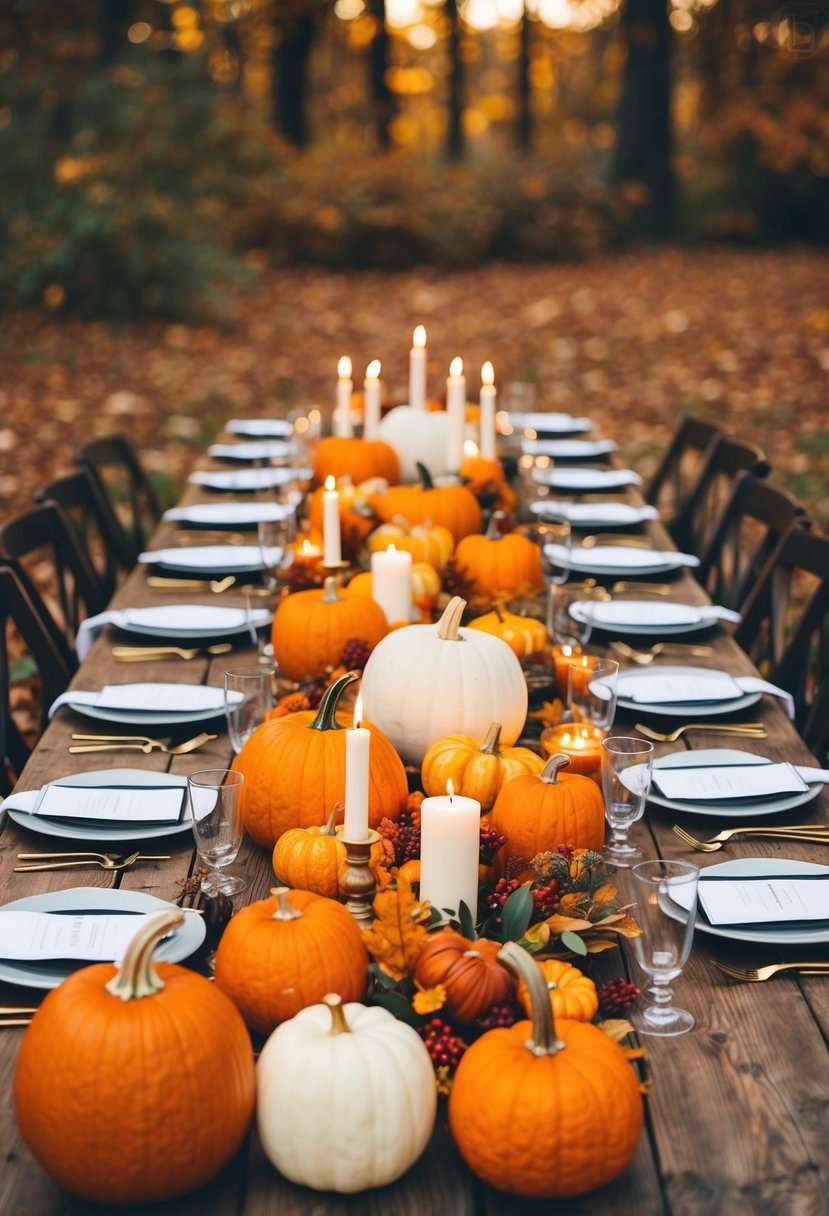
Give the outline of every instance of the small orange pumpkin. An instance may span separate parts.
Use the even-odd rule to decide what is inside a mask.
[[[441,591],[441,579],[436,569],[429,562],[415,562],[412,566],[412,593],[413,603],[417,605],[432,604]],[[372,582],[370,571],[361,571],[355,575],[341,592],[345,596],[354,595],[371,596]]]
[[[335,803],[324,825],[289,829],[279,837],[273,851],[273,867],[276,878],[286,886],[310,891],[329,898],[337,898],[343,894],[343,878],[346,865],[346,848],[335,826],[343,808]],[[390,843],[382,838],[371,846],[371,861],[373,865],[382,865],[394,854]]]
[[[450,530],[442,525],[429,522],[410,525],[404,519],[397,519],[392,522],[380,525],[368,538],[367,547],[371,553],[384,550],[393,545],[398,549],[412,553],[413,561],[427,562],[439,570],[443,569],[455,547],[455,540]]]
[[[543,769],[546,761],[526,747],[500,747],[501,724],[493,722],[484,741],[462,734],[449,735],[429,747],[422,762],[421,775],[424,791],[430,796],[444,793],[450,779],[457,794],[478,800],[484,813],[491,809],[504,785],[513,778],[523,774],[539,774]]]
[[[486,939],[470,940],[454,930],[443,930],[430,936],[417,958],[415,969],[415,980],[423,989],[442,985],[446,991],[445,1011],[450,1018],[464,1025],[470,1024],[490,1006],[506,1002],[511,997],[515,986],[512,977],[497,961],[500,944]]]
[[[548,959],[537,963],[546,985],[554,1019],[566,1018],[578,1021],[590,1022],[598,1010],[599,1004],[596,986],[592,980],[576,967],[561,959]],[[517,996],[528,1016],[532,1016],[532,1003],[526,983],[522,980],[518,983]]]
[[[532,617],[522,616],[509,611],[501,604],[496,602],[492,611],[475,618],[469,622],[469,627],[493,634],[499,637],[509,645],[519,659],[535,652],[545,650],[547,645],[547,630],[545,624]]]
[[[468,456],[463,460],[460,470],[460,476],[463,481],[471,483],[472,487],[486,484],[490,482],[496,482],[503,483],[506,479],[502,464],[497,460],[493,460],[478,456]]]
[[[272,633],[274,654],[285,677],[296,680],[319,675],[339,662],[346,642],[353,638],[361,639],[372,648],[389,632],[384,611],[372,598],[340,596],[334,578],[327,578],[322,589],[316,588],[287,595],[280,602],[273,622]]]
[[[319,441],[314,460],[314,479],[320,485],[329,476],[336,478],[348,475],[357,483],[376,477],[382,478],[392,484],[396,484],[400,478],[400,464],[394,449],[383,441],[351,437],[329,436]]]
[[[460,540],[454,555],[455,565],[467,574],[479,594],[499,595],[534,594],[540,591],[543,584],[539,548],[522,533],[513,532],[497,538],[480,535],[470,535]]]
[[[457,543],[465,536],[480,532],[482,527],[482,514],[480,505],[470,490],[463,486],[455,485],[435,487],[426,468],[420,464],[421,485],[391,486],[386,492],[372,495],[369,501],[378,519],[385,523],[393,522],[396,517],[404,517],[411,525],[428,521],[445,526],[452,533]]]

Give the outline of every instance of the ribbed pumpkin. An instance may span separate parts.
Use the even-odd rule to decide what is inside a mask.
[[[461,465],[460,472],[461,479],[474,485],[480,485],[494,481],[505,482],[505,474],[502,464],[497,460],[492,460],[479,456],[471,456],[464,459]]]
[[[452,532],[443,525],[428,522],[410,525],[403,519],[397,519],[392,522],[380,525],[368,538],[367,547],[371,553],[384,550],[393,544],[397,549],[411,553],[415,562],[428,562],[438,570],[442,570],[455,548],[455,541]]]
[[[400,463],[394,450],[389,444],[382,441],[351,437],[330,436],[322,439],[318,445],[314,460],[314,479],[321,485],[329,475],[337,478],[349,475],[356,482],[361,482],[377,476],[395,485],[400,479]]]
[[[365,993],[368,974],[368,954],[356,921],[342,904],[310,892],[274,887],[271,898],[253,903],[240,910],[228,923],[215,956],[215,984],[234,1002],[250,1029],[268,1035],[278,1024],[296,1015],[302,1008],[320,1002],[328,992],[336,991],[349,1001],[358,1001]]]
[[[585,1022],[558,1020],[555,1025],[542,976],[532,958],[513,942],[501,948],[501,958],[528,984],[532,1002],[532,1021],[486,1032],[465,1052],[458,1067],[449,1098],[449,1125],[463,1159],[479,1178],[498,1189],[527,1198],[571,1198],[607,1184],[624,1170],[635,1153],[643,1122],[642,1102],[636,1075],[620,1047],[598,1028]]]
[[[529,749],[522,747],[501,748],[500,743],[500,723],[493,723],[483,741],[467,735],[458,734],[445,737],[431,746],[424,757],[421,769],[421,775],[424,792],[430,796],[443,794],[450,779],[457,794],[478,800],[484,813],[491,809],[506,782],[519,775],[541,773],[546,761]]]
[[[498,538],[479,535],[468,535],[458,543],[454,556],[454,564],[469,577],[476,591],[481,594],[510,596],[520,591],[525,595],[539,592],[543,583],[539,548],[522,533],[513,532]]]
[[[590,1022],[598,1010],[599,1002],[595,983],[576,967],[561,959],[549,959],[537,962],[547,989],[554,1019],[566,1018],[578,1021]],[[528,1016],[532,1016],[532,1005],[530,995],[525,982],[520,980],[516,994]]]
[[[346,642],[353,638],[362,639],[372,648],[389,631],[384,611],[371,598],[342,596],[337,592],[335,579],[327,578],[324,587],[289,594],[281,600],[274,619],[272,631],[274,654],[285,677],[296,680],[316,676],[338,663]]]
[[[234,767],[245,775],[242,796],[243,819],[246,830],[257,843],[271,850],[282,833],[293,827],[312,827],[323,823],[334,803],[344,803],[345,783],[345,732],[336,717],[337,702],[346,688],[358,678],[354,672],[347,673],[327,688],[317,711],[302,711],[266,721],[254,731],[234,761]],[[404,766],[388,739],[370,721],[363,724],[370,730],[369,824],[375,828],[382,818],[398,819],[409,792]]]
[[[309,891],[331,898],[337,898],[342,893],[342,880],[346,865],[346,848],[337,832],[336,823],[342,812],[342,807],[335,803],[324,825],[289,829],[278,838],[273,853],[273,868],[277,879],[287,886]],[[374,865],[382,865],[387,856],[386,845],[390,851],[393,862],[393,849],[388,841],[381,839],[371,846],[371,860]]]
[[[546,649],[547,641],[547,630],[545,624],[532,617],[522,616],[507,610],[500,603],[496,603],[492,611],[475,618],[469,622],[469,628],[493,634],[507,643],[519,659],[538,651]]]
[[[429,562],[416,562],[412,566],[412,598],[415,605],[433,602],[441,591],[441,580],[437,570]],[[343,596],[357,595],[371,596],[372,582],[370,571],[361,571],[354,576],[342,591]]]
[[[411,524],[423,523],[427,521],[445,526],[452,534],[456,542],[468,535],[480,532],[482,527],[482,514],[480,505],[470,490],[463,486],[455,485],[435,487],[425,467],[419,465],[421,473],[421,485],[391,486],[386,492],[372,495],[369,501],[378,519],[383,523],[393,522],[396,517],[402,517]]]
[[[234,1005],[207,980],[183,966],[152,962],[152,953],[163,936],[184,924],[185,914],[172,908],[147,918],[134,936],[120,965],[98,964],[78,970],[45,997],[22,1041],[14,1081],[16,1116],[21,1135],[40,1165],[62,1186],[85,1199],[106,1205],[147,1204],[169,1199],[201,1186],[218,1173],[238,1150],[254,1112],[255,1076],[250,1037]]]
[[[352,557],[356,557],[365,539],[376,526],[376,520],[366,505],[368,496],[386,489],[386,483],[380,479],[373,479],[356,485],[350,477],[342,477],[337,480],[336,486],[340,508],[340,526],[343,551]],[[308,499],[308,520],[312,528],[322,534],[324,530],[323,486],[312,491]]]
[[[443,1011],[453,1020],[463,1025],[469,1025],[487,1009],[493,1005],[506,1003],[514,993],[515,983],[511,976],[497,961],[500,945],[487,939],[470,940],[454,930],[443,930],[431,936],[418,955],[415,970],[415,980],[423,989],[443,985],[447,995]]]
[[[437,475],[447,473],[448,435],[448,418],[440,403],[429,401],[425,410],[405,405],[394,407],[382,418],[379,427],[379,436],[396,450],[401,466],[401,480],[409,483],[418,477],[418,463],[422,463]]]
[[[531,859],[536,853],[555,849],[560,843],[599,851],[604,843],[605,820],[602,794],[597,784],[588,777],[558,772],[570,761],[566,755],[558,754],[551,757],[539,775],[519,776],[507,783],[499,794],[489,818],[493,826],[508,839],[497,855],[496,864],[502,874],[512,858]]]

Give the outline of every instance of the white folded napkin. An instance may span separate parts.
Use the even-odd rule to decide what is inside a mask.
[[[286,420],[280,419],[231,419],[226,424],[225,428],[229,433],[249,436],[257,438],[285,438],[291,435],[293,430],[292,424]]]
[[[530,512],[543,517],[562,518],[574,525],[605,527],[616,525],[631,525],[646,521],[659,519],[659,511],[653,506],[637,507],[624,503],[611,501],[598,503],[578,503],[548,499],[540,499],[530,504]]]
[[[89,691],[73,689],[63,693],[54,701],[49,711],[49,719],[63,705],[74,704],[106,710],[149,713],[216,713],[224,710],[225,694],[223,689],[204,685],[148,683],[108,685],[97,691]],[[243,693],[227,693],[232,700],[243,700]]]
[[[531,439],[523,438],[522,443],[522,451],[529,455],[544,455],[560,459],[586,459],[612,453],[618,449],[618,444],[612,440],[602,440],[596,441],[573,439]]]
[[[244,461],[279,459],[284,459],[288,457],[291,451],[289,443],[279,439],[242,442],[231,444],[214,444],[208,447],[207,455],[215,459],[224,459]]]
[[[120,628],[145,629],[149,632],[163,632],[164,638],[193,638],[203,634],[207,637],[220,636],[224,632],[237,631],[250,622],[254,628],[266,624],[271,615],[267,609],[255,609],[250,620],[246,610],[202,605],[187,605],[183,604],[121,610],[108,610],[82,621],[76,637],[76,651],[81,662],[86,658],[93,643],[108,623]]]
[[[530,429],[542,434],[569,433],[589,430],[593,424],[588,417],[574,417],[564,412],[527,412],[515,411],[509,413],[509,421],[515,430],[521,430]]]
[[[217,571],[221,570],[262,569],[262,559],[258,545],[194,545],[148,551],[139,554],[137,559],[140,564],[163,565],[180,569]]]
[[[641,628],[644,633],[651,627],[666,628],[691,626],[705,622],[724,621],[738,623],[741,619],[740,614],[723,606],[715,605],[698,606],[659,602],[655,600],[637,600],[591,601],[575,601],[570,608],[571,615],[602,627],[626,626],[632,628]]]
[[[168,521],[179,522],[211,527],[254,527],[260,522],[279,522],[293,512],[292,508],[285,504],[252,500],[248,502],[235,502],[204,504],[173,508],[165,512],[163,518]]]
[[[794,719],[794,700],[789,692],[759,677],[751,676],[736,676],[712,671],[710,677],[701,674],[708,669],[690,669],[686,681],[677,675],[660,676],[658,669],[646,675],[630,672],[620,674],[618,682],[618,694],[621,699],[654,706],[662,704],[724,703],[741,695],[757,693],[765,693],[779,698],[789,719]]]
[[[577,492],[604,489],[614,489],[626,486],[643,484],[641,476],[631,469],[613,469],[603,470],[583,468],[561,468],[545,469],[535,468],[532,475],[537,482],[561,489],[567,489]]]
[[[577,547],[570,550],[560,544],[545,545],[545,553],[556,565],[584,569],[627,568],[644,570],[668,567],[674,568],[685,567],[693,568],[699,565],[699,558],[692,554],[622,545],[600,545],[590,548]]]
[[[296,480],[301,481],[309,480],[313,474],[313,470],[306,468],[295,469],[285,468],[246,469],[227,471],[196,471],[187,478],[189,483],[220,491],[253,491],[274,489]]]

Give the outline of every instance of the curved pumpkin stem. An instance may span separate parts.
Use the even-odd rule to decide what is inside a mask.
[[[321,830],[320,835],[327,836],[336,836],[336,826],[337,820],[342,809],[342,804],[336,801],[324,825]]]
[[[429,469],[421,462],[417,460],[416,465],[421,482],[421,489],[426,490],[430,490],[434,488],[433,480]]]
[[[345,689],[352,683],[360,678],[356,672],[350,670],[327,687],[320,702],[316,716],[312,722],[308,724],[308,728],[322,731],[344,729],[336,720],[336,712],[339,701]]]
[[[482,754],[489,755],[498,755],[500,752],[500,735],[502,727],[500,723],[494,722],[490,727],[486,737],[478,751]]]
[[[298,909],[294,908],[289,899],[289,887],[279,887],[271,889],[271,894],[275,896],[277,903],[277,908],[274,914],[273,919],[284,921],[288,921],[301,918],[302,914]]]
[[[131,939],[115,976],[106,985],[107,990],[112,995],[126,1001],[153,995],[164,987],[164,982],[153,967],[152,956],[157,946],[168,933],[184,924],[186,915],[179,909],[162,911],[149,917]]]
[[[540,775],[540,779],[546,783],[551,784],[558,784],[558,774],[560,769],[570,764],[570,757],[563,753],[559,753],[550,757]]]
[[[554,1056],[567,1046],[556,1035],[552,1009],[545,980],[540,968],[530,955],[514,942],[507,942],[498,952],[497,959],[520,980],[524,980],[530,997],[532,1026],[531,1037],[524,1045],[535,1056]]]
[[[350,1028],[346,1022],[343,1010],[341,997],[337,994],[327,994],[322,999],[322,1003],[328,1007],[331,1014],[332,1022],[329,1034],[334,1035],[345,1033],[350,1033]]]
[[[324,581],[324,591],[321,602],[326,603],[331,603],[338,602],[340,597],[337,592],[337,579],[333,576],[327,576]]]
[[[463,640],[458,632],[463,612],[466,607],[466,601],[459,596],[455,596],[447,604],[437,626],[437,636],[443,640],[456,641]]]

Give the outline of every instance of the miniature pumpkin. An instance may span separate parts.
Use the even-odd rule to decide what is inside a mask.
[[[492,723],[484,741],[460,734],[450,735],[432,745],[424,756],[421,771],[424,792],[430,796],[443,794],[450,779],[457,794],[477,800],[484,812],[490,810],[504,785],[514,777],[527,773],[538,774],[543,770],[545,761],[530,749],[522,747],[500,748],[500,723]]]
[[[374,479],[355,485],[350,477],[340,477],[336,483],[340,509],[340,526],[343,551],[353,557],[357,555],[366,538],[376,526],[376,520],[367,505],[368,497],[387,488],[387,483],[380,479]],[[318,487],[308,497],[308,519],[312,528],[321,534],[324,530],[323,487]]]
[[[353,437],[329,436],[321,440],[317,447],[314,460],[314,479],[321,485],[329,475],[337,478],[348,475],[357,483],[375,477],[381,477],[393,485],[400,480],[400,464],[394,449],[386,442]]]
[[[511,858],[531,859],[537,853],[555,849],[560,843],[599,851],[604,843],[605,822],[603,797],[598,785],[588,777],[558,772],[570,760],[563,753],[551,756],[540,774],[515,777],[502,788],[489,817],[492,826],[508,839],[497,855],[496,864],[502,874]]]
[[[350,671],[328,686],[317,711],[299,711],[266,721],[252,733],[233,763],[245,776],[242,794],[242,811],[245,829],[259,845],[272,849],[282,833],[293,827],[312,827],[323,822],[333,804],[345,801],[345,733],[335,714],[343,691],[359,677]],[[365,724],[371,733],[369,787],[369,824],[375,828],[383,817],[397,820],[406,802],[408,787],[404,766],[387,738],[370,721]]]
[[[119,966],[98,963],[75,972],[45,997],[22,1041],[14,1081],[16,1113],[21,1135],[36,1159],[59,1184],[75,1194],[100,1204],[148,1204],[178,1196],[207,1182],[233,1157],[244,1139],[255,1106],[255,1077],[250,1038],[236,1007],[215,986],[191,970],[176,965],[152,962],[152,953],[162,937],[184,923],[185,913],[171,908],[147,918],[133,937]]]
[[[439,570],[445,566],[455,547],[455,540],[450,530],[442,525],[429,522],[411,525],[402,519],[397,519],[392,522],[380,525],[369,537],[367,544],[371,553],[387,549],[392,544],[398,549],[412,553],[413,561],[427,562]]]
[[[277,879],[286,886],[310,891],[332,899],[342,894],[342,879],[346,864],[346,848],[337,832],[336,823],[342,812],[342,807],[335,803],[324,825],[289,829],[278,838],[273,853],[273,868]],[[385,841],[381,839],[371,846],[371,860],[376,865],[382,864],[386,857]]]
[[[454,557],[456,567],[464,571],[479,594],[498,595],[512,595],[520,591],[525,594],[533,594],[540,591],[543,583],[539,548],[522,533],[513,532],[497,538],[480,535],[469,535],[459,541]]]
[[[267,1035],[280,1023],[295,1016],[302,1008],[319,1002],[327,992],[337,990],[349,1000],[358,1000],[365,994],[368,974],[368,956],[359,926],[342,904],[310,892],[279,887],[272,890],[271,898],[249,904],[232,917],[220,941],[215,958],[215,986],[232,999],[250,1029]]]
[[[545,650],[547,645],[547,630],[545,624],[531,617],[523,616],[508,611],[500,603],[496,603],[493,610],[470,621],[469,628],[481,630],[499,637],[508,644],[519,659],[536,652]]]
[[[458,627],[466,601],[454,596],[437,625],[411,625],[388,634],[371,654],[363,672],[362,695],[365,715],[387,735],[404,761],[420,765],[428,748],[438,740],[454,732],[483,737],[493,720],[501,721],[503,741],[511,745],[520,734],[527,714],[527,686],[518,660],[505,642],[488,634]]]
[[[412,566],[412,597],[414,605],[434,601],[441,591],[441,581],[437,570],[427,562],[414,562]],[[372,582],[370,571],[361,571],[352,578],[342,592],[344,596],[354,595],[371,596]]]
[[[497,960],[500,944],[483,938],[472,941],[452,929],[433,933],[418,955],[415,970],[415,980],[423,989],[442,985],[446,991],[446,1001],[443,1010],[453,1020],[468,1026],[492,1005],[506,1003],[514,992],[515,984],[510,974]]]
[[[352,1193],[393,1183],[418,1159],[431,1138],[437,1102],[434,1072],[429,1053],[417,1032],[382,1008],[343,1003],[338,995],[326,994],[322,1004],[311,1005],[277,1028],[264,1046],[257,1065],[258,1124],[263,1150],[277,1169],[291,1181],[320,1190]]]
[[[417,464],[421,463],[439,475],[447,473],[448,435],[448,417],[444,410],[420,409],[404,405],[391,409],[381,420],[378,430],[379,436],[394,449],[400,462],[401,474],[400,481],[409,482],[417,480],[418,474]]]
[[[386,492],[372,495],[368,502],[381,522],[393,522],[396,517],[404,517],[411,525],[428,521],[445,526],[452,534],[456,542],[468,535],[481,532],[482,516],[480,505],[470,490],[463,486],[455,485],[435,487],[426,468],[420,465],[421,485],[403,485],[390,487]]]
[[[528,986],[532,1003],[532,1021],[484,1033],[462,1056],[449,1097],[449,1124],[461,1155],[478,1178],[501,1190],[528,1198],[571,1198],[607,1184],[622,1172],[633,1158],[643,1123],[642,1103],[636,1074],[619,1046],[599,1028],[583,1021],[554,1020],[541,973],[531,957],[513,942],[501,948],[501,958]]]
[[[463,461],[459,472],[462,480],[476,486],[485,484],[489,482],[502,482],[506,480],[504,470],[500,461],[488,459],[481,456],[467,456]]]
[[[599,1003],[596,986],[592,980],[576,967],[561,959],[548,959],[537,963],[547,988],[554,1019],[565,1018],[589,1023],[598,1011]],[[520,980],[516,994],[528,1016],[532,1016],[532,1002],[525,982]]]
[[[337,664],[347,641],[356,637],[373,647],[388,631],[385,613],[371,598],[342,596],[337,592],[335,579],[327,578],[323,589],[316,588],[287,595],[280,602],[274,619],[272,631],[274,654],[285,678],[297,680],[318,675]]]

